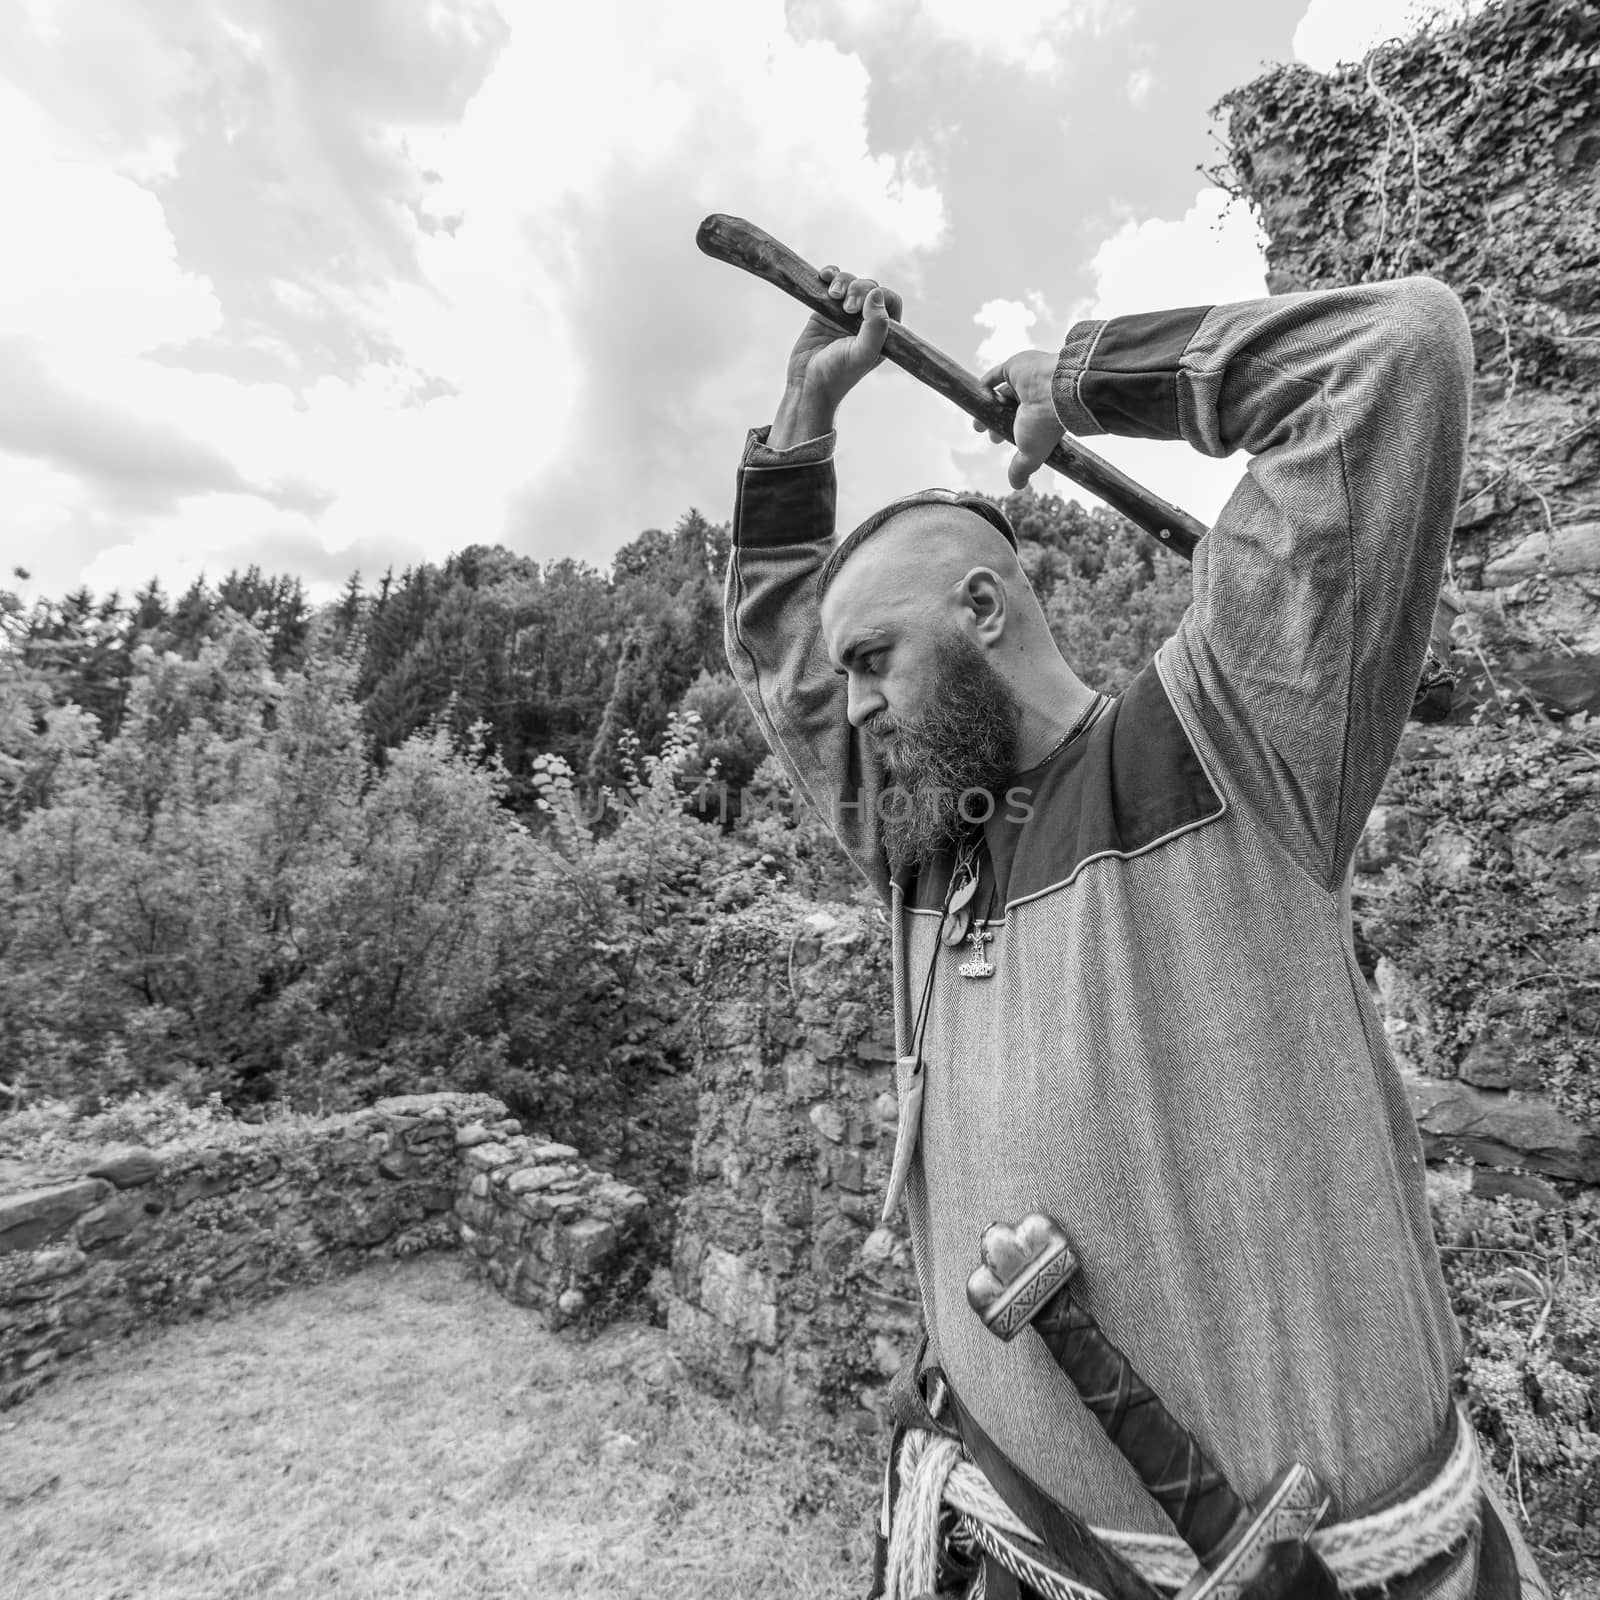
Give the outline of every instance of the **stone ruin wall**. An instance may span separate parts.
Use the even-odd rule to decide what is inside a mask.
[[[1600,13],[1590,0],[1502,0],[1465,23],[1378,48],[1363,62],[1326,75],[1301,66],[1280,67],[1224,99],[1230,159],[1217,177],[1254,207],[1268,236],[1269,286],[1274,293],[1428,273],[1448,283],[1462,298],[1472,326],[1477,368],[1472,439],[1447,591],[1461,606],[1455,665],[1465,676],[1458,717],[1502,686],[1550,712],[1600,714],[1600,97]]]
[[[270,1295],[279,1289],[427,1249],[463,1246],[474,1269],[553,1326],[605,1316],[640,1276],[648,1230],[644,1195],[584,1166],[573,1149],[524,1134],[501,1102],[487,1095],[444,1093],[391,1098],[365,1110],[311,1124],[240,1124],[211,1148],[113,1147],[74,1170],[36,1174],[27,1187],[0,1195],[0,1409],[19,1401],[79,1353],[128,1333]]]
[[[864,1430],[873,1430],[884,1386],[919,1335],[920,1307],[904,1226],[878,1222],[897,1123],[887,927],[880,913],[780,897],[728,918],[708,936],[700,967],[697,1079],[699,1110],[688,1195],[680,1206],[667,1321],[676,1349],[691,1373],[727,1393],[747,1398],[765,1423],[822,1404]]]
[[[1492,1022],[1455,1062],[1453,1077],[1430,1076],[1421,1064],[1431,1054],[1416,1037],[1430,1022],[1405,966],[1385,956],[1376,961],[1374,997],[1402,1071],[1428,1159],[1474,1161],[1473,1190],[1483,1194],[1512,1193],[1553,1207],[1559,1199],[1548,1178],[1600,1185],[1600,1130],[1561,1109],[1547,1090],[1544,1069],[1529,1062],[1514,1022]],[[1393,772],[1366,826],[1354,861],[1356,924],[1381,913],[1381,901],[1363,892],[1396,863],[1425,856],[1432,872],[1468,891],[1482,868],[1469,839],[1445,823],[1428,830],[1395,793]],[[1505,846],[1529,875],[1569,901],[1600,906],[1600,804],[1555,820],[1524,821],[1510,828]],[[1450,762],[1473,729],[1411,725],[1401,749],[1410,763]],[[1600,961],[1600,937],[1589,936],[1590,962]],[[1600,773],[1591,788],[1600,797]]]
[[[458,1130],[455,1140],[459,1155],[454,1232],[477,1272],[514,1303],[537,1310],[551,1329],[601,1318],[622,1308],[642,1284],[650,1235],[647,1198],[638,1189],[584,1165],[576,1148],[524,1134],[500,1105],[500,1121],[475,1122]]]

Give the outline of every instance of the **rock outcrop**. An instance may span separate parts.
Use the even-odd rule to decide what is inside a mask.
[[[1254,205],[1268,235],[1269,285],[1275,293],[1427,273],[1445,280],[1462,297],[1472,324],[1477,362],[1473,437],[1451,569],[1463,615],[1457,623],[1463,710],[1504,690],[1553,714],[1600,713],[1600,109],[1593,88],[1600,71],[1600,14],[1588,0],[1501,0],[1461,23],[1381,46],[1361,62],[1325,75],[1300,66],[1280,67],[1225,98],[1230,159],[1220,178]]]
[[[1354,899],[1358,947],[1369,959],[1379,1009],[1402,1068],[1410,1073],[1413,1105],[1428,1154],[1600,1185],[1600,826],[1600,757],[1586,728],[1426,727],[1411,726],[1357,851]]]

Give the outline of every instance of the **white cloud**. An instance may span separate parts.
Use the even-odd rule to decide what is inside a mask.
[[[975,5],[969,0],[799,0],[794,9],[806,25],[852,40],[920,37],[958,46],[976,55],[1036,74],[1049,74],[1061,64],[1057,45],[1073,34],[1100,34],[1127,21],[1132,11],[1126,0],[1011,0],[1003,9]]]
[[[1040,291],[1030,291],[1026,302],[1006,299],[996,299],[984,303],[974,315],[973,322],[990,330],[977,347],[976,354],[980,371],[990,368],[1022,349],[1033,347],[1040,337],[1052,343],[1057,336],[1054,316]],[[1046,331],[1036,337],[1032,330],[1041,321]]]
[[[1091,263],[1097,289],[1089,315],[1104,317],[1168,306],[1257,297],[1265,294],[1265,240],[1247,207],[1231,202],[1223,190],[1208,187],[1200,190],[1183,218],[1128,221],[1099,246]]]
[[[1065,323],[1166,308],[1263,297],[1266,293],[1264,241],[1246,207],[1230,205],[1223,191],[1205,187],[1182,218],[1128,221],[1100,245],[1091,261],[1095,292],[1071,310]],[[1097,437],[1085,441],[1087,446],[1157,493],[1208,522],[1214,519],[1245,469],[1242,457],[1220,462],[1200,455],[1184,444]],[[1003,494],[1010,447],[998,446],[978,452],[960,451],[959,458],[972,486]],[[1029,330],[1029,341],[1048,349],[1060,342],[1068,327],[1043,319],[1052,337],[1032,333],[1032,311],[1016,302],[992,302],[978,314],[999,330],[1010,316]],[[1093,497],[1045,469],[1033,480],[1035,488],[1092,503]]]
[[[0,457],[0,543],[24,529],[52,534],[36,565],[36,586],[58,590],[81,580],[126,588],[158,571],[172,589],[194,574],[300,551],[323,593],[336,587],[341,556],[368,572],[500,538],[531,553],[605,560],[618,543],[697,504],[724,515],[743,428],[770,415],[800,308],[694,250],[695,224],[711,209],[744,213],[820,261],[831,254],[914,290],[919,257],[943,238],[939,192],[866,145],[867,74],[855,56],[787,33],[782,0],[708,0],[689,11],[615,0],[556,10],[538,0],[504,0],[511,36],[460,114],[415,114],[411,60],[391,62],[394,95],[370,77],[357,115],[331,67],[325,83],[287,81],[265,111],[240,95],[265,36],[216,28],[197,66],[151,0],[143,0],[123,138],[100,111],[78,113],[102,83],[101,53],[61,35],[30,45],[56,100],[0,99],[0,128],[39,131],[52,158],[0,157],[11,201],[7,252],[0,252],[0,338],[26,333],[60,395],[94,398],[84,426],[123,416],[235,471],[242,490],[191,473],[165,500],[113,503],[114,483],[73,476],[63,449]],[[177,120],[167,97],[201,70],[217,83],[223,128],[199,133],[212,181],[297,197],[288,224],[337,209],[343,233],[312,234],[298,257],[232,263],[227,294],[187,269],[150,181]],[[341,337],[356,356],[296,380],[295,328]],[[335,117],[347,147],[388,152],[383,162],[334,164],[317,141]],[[410,254],[392,271],[393,250],[361,250],[360,228]],[[338,269],[318,248],[328,239],[352,242]],[[340,194],[353,175],[370,180],[368,193]],[[63,17],[82,17],[79,0],[61,0]]]
[[[0,17],[0,81],[0,121],[0,128],[9,131],[19,120],[31,125],[30,148],[65,159],[99,164],[144,183],[171,175],[178,144],[173,108],[183,95],[199,88],[197,62],[192,50],[168,48],[147,13],[149,7],[127,3],[109,6],[97,0],[32,0],[25,13]],[[59,114],[70,106],[70,119]]]
[[[30,154],[29,148],[0,144],[0,191],[15,222],[0,253],[0,331],[14,331],[55,347],[126,355],[200,337],[216,328],[222,314],[208,281],[180,269],[161,204],[152,192],[106,168]]]
[[[1182,218],[1129,221],[1099,247],[1091,263],[1096,286],[1093,301],[1084,314],[1098,319],[1181,305],[1211,304],[1266,296],[1264,238],[1247,207],[1230,201],[1222,190],[1202,188]],[[1089,443],[1099,453],[1157,493],[1210,523],[1244,472],[1242,456],[1220,461],[1200,455],[1184,444],[1097,437]]]
[[[1295,29],[1292,46],[1297,59],[1321,71],[1330,71],[1342,63],[1360,61],[1371,49],[1391,39],[1411,37],[1429,20],[1457,21],[1482,8],[1486,0],[1312,0]]]
[[[514,512],[513,537],[541,555],[572,551],[575,530],[608,516],[589,549],[596,559],[645,526],[671,520],[691,503],[724,507],[744,428],[772,415],[786,352],[804,315],[780,294],[698,254],[693,233],[711,210],[746,216],[820,265],[831,259],[914,289],[917,257],[943,238],[943,210],[938,192],[867,149],[867,74],[857,59],[822,41],[798,41],[785,31],[781,0],[710,0],[691,11],[601,2],[562,13],[559,36],[515,24],[510,43],[441,162],[440,206],[465,209],[469,221],[455,238],[469,245],[474,216],[501,219],[502,231],[523,241],[512,283],[532,283],[572,356],[555,369],[563,448],[551,471],[531,474]],[[518,182],[506,199],[504,151],[558,149],[563,160],[531,163],[527,190]],[[592,75],[552,74],[551,59],[605,63]],[[550,395],[549,369],[534,373],[534,397]],[[587,131],[570,162],[565,158],[578,125]]]

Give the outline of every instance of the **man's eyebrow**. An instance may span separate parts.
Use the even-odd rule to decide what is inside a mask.
[[[872,630],[850,642],[840,653],[838,665],[834,669],[836,674],[843,675],[853,663],[856,657],[862,653],[878,646],[881,642],[878,630]]]

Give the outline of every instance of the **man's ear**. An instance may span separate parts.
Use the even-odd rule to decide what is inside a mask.
[[[996,643],[1004,631],[1007,613],[1007,598],[1004,586],[998,574],[992,568],[978,567],[968,572],[962,581],[962,600],[972,619],[978,641],[987,644]]]

